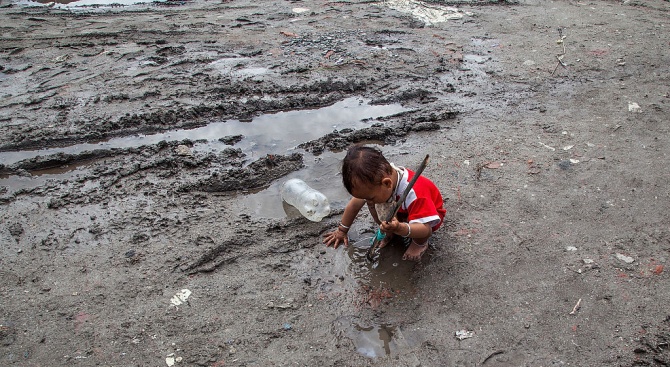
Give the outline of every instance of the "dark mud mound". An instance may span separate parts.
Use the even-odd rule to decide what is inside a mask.
[[[244,168],[231,169],[223,174],[217,174],[193,184],[186,185],[181,187],[180,191],[228,192],[234,192],[260,188],[268,185],[274,180],[303,167],[303,155],[296,153],[287,156],[277,155],[267,155]]]

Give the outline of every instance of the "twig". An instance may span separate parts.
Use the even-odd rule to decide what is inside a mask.
[[[556,41],[557,43],[562,45],[563,50],[562,54],[557,55],[558,62],[551,74],[553,76],[558,68],[560,66],[564,66],[562,67],[567,68],[567,66],[562,60],[566,53],[565,39],[566,37],[563,33],[563,32],[562,28],[558,28],[558,31],[560,39]]]
[[[577,302],[575,306],[574,306],[572,310],[569,314],[572,315],[576,314],[577,310],[581,307],[580,306],[582,299],[580,298]]]
[[[488,355],[480,364],[480,366],[484,365],[488,360],[497,355],[505,353],[505,351],[503,350],[497,350]]]

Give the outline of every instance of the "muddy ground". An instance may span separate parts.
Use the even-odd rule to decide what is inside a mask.
[[[366,1],[191,1],[144,5],[63,9],[56,6],[24,6],[3,0],[0,6],[0,174],[0,365],[35,366],[270,366],[274,365],[513,366],[666,366],[670,364],[670,295],[668,261],[670,254],[670,130],[670,3],[666,1],[598,1],[440,2],[429,6],[453,18],[436,24],[419,17],[420,3],[409,13],[390,3]],[[415,264],[401,261],[401,243],[385,251],[373,267],[361,257],[373,228],[369,215],[362,212],[351,234],[356,246],[334,250],[321,245],[321,235],[335,227],[347,199],[336,168],[344,148],[355,141],[378,144],[392,162],[413,167],[428,153],[432,158],[425,172],[442,190],[449,214],[422,262]],[[351,97],[373,105],[401,105],[406,111],[364,121],[367,126],[334,130],[280,154],[255,154],[240,147],[248,138],[234,134],[154,143],[133,147],[68,151],[68,147],[115,138],[193,128],[231,119],[246,121],[282,111],[324,108]],[[298,175],[330,195],[332,214],[317,224],[284,208],[279,216],[269,208],[282,208],[277,188],[286,178]],[[64,146],[65,152],[23,156],[19,153]],[[220,140],[226,146],[213,152],[196,148]]]

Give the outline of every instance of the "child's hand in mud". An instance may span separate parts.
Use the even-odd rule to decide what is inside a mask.
[[[395,216],[390,222],[383,222],[379,225],[382,232],[403,235],[407,234],[407,224],[403,222],[399,222]]]
[[[332,245],[336,250],[340,244],[344,244],[345,247],[348,247],[349,241],[347,233],[342,231],[338,228],[324,235],[323,243],[328,247]]]

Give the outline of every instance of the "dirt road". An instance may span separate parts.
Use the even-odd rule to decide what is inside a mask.
[[[1,0],[0,20],[0,366],[258,366],[289,365],[358,366],[665,366],[670,364],[670,295],[668,261],[670,254],[670,127],[670,2],[662,1],[378,2],[291,2],[193,1],[94,7],[28,6]],[[393,163],[413,167],[428,153],[432,161],[424,173],[441,188],[448,211],[446,223],[434,236],[431,248],[419,264],[401,261],[401,244],[385,249],[378,265],[363,259],[374,227],[368,214],[361,214],[351,232],[353,246],[336,250],[322,246],[321,235],[335,227],[348,197],[341,186],[338,165],[346,146],[360,142],[378,144]],[[280,202],[279,185],[291,177],[299,177],[328,195],[333,211],[323,222],[311,223]]]

